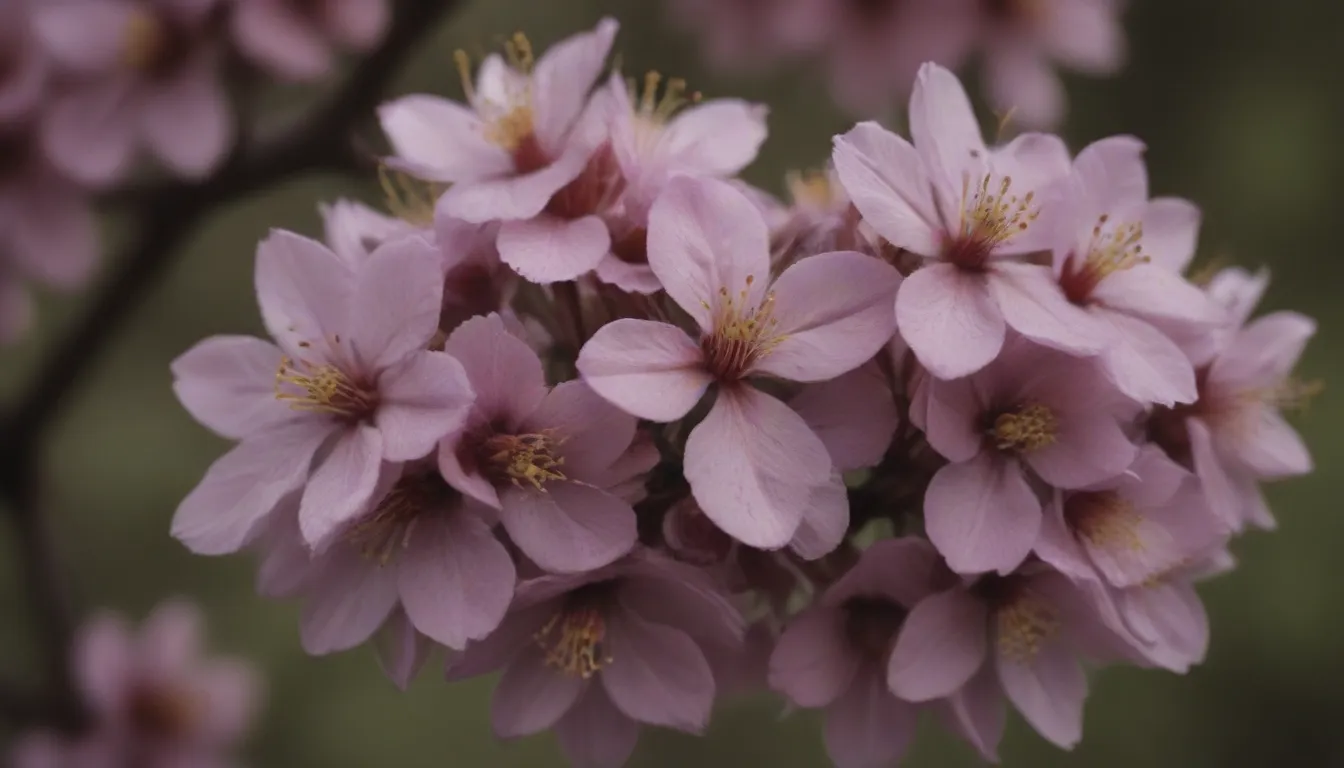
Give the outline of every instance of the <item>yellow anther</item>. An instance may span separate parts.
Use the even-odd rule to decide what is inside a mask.
[[[990,430],[991,436],[1000,450],[1026,452],[1037,450],[1053,444],[1057,437],[1058,423],[1054,414],[1048,407],[1038,404],[1029,404],[1001,414],[996,417]]]
[[[1008,660],[1018,663],[1030,663],[1039,652],[1044,643],[1050,640],[1061,627],[1056,613],[1043,600],[1024,588],[1018,591],[999,607],[996,614],[997,644],[999,652]]]
[[[1093,546],[1110,550],[1142,551],[1146,548],[1139,530],[1144,518],[1135,510],[1133,505],[1114,491],[1075,493],[1065,503],[1065,516],[1073,530],[1077,535]]]
[[[987,173],[976,187],[971,187],[969,180],[963,182],[960,237],[975,242],[987,250],[999,245],[1025,230],[1040,216],[1040,208],[1033,205],[1035,193],[1031,190],[1021,197],[1012,193],[1012,177],[1005,176],[1000,179],[997,189],[991,189],[992,176]]]
[[[275,397],[295,410],[325,413],[352,418],[365,417],[377,407],[377,394],[365,388],[345,374],[340,368],[329,364],[318,365],[302,360],[297,361],[282,356],[276,375],[275,386]]]
[[[545,652],[545,663],[567,675],[587,679],[612,662],[613,658],[605,654],[603,643],[605,635],[605,623],[602,613],[597,607],[586,605],[577,607],[569,607],[558,612],[534,635],[534,639]]]
[[[537,490],[544,491],[546,482],[567,480],[560,468],[564,465],[564,457],[556,454],[564,439],[557,438],[552,431],[539,432],[516,435],[494,435],[485,441],[483,453],[487,469],[498,479],[507,479],[519,488],[525,482]]]

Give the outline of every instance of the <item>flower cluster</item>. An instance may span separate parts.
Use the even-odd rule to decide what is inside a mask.
[[[312,80],[331,72],[334,45],[362,51],[379,41],[387,22],[386,0],[6,0],[0,7],[0,342],[14,338],[28,326],[32,309],[23,284],[31,280],[69,291],[86,283],[97,259],[99,245],[89,197],[127,182],[142,148],[175,176],[199,180],[220,166],[234,142],[235,124],[223,75],[231,56],[241,56],[262,76]]]
[[[985,756],[994,760],[1008,701],[1047,739],[1067,749],[1080,740],[1087,664],[1117,662],[1183,671],[1203,659],[1209,628],[1193,583],[1231,567],[1227,540],[1247,526],[1272,525],[1258,484],[1311,471],[1310,456],[1279,412],[1312,392],[1290,375],[1314,324],[1290,311],[1249,320],[1266,278],[1230,269],[1197,283],[1182,276],[1195,250],[1200,212],[1187,201],[1149,197],[1140,141],[1105,138],[1072,155],[1058,137],[1026,133],[1001,146],[987,145],[957,78],[933,63],[920,68],[911,99],[911,141],[867,122],[836,138],[831,170],[791,178],[792,202],[782,203],[736,178],[766,137],[765,108],[731,99],[703,100],[680,80],[604,74],[617,25],[608,19],[537,56],[522,34],[476,65],[459,52],[464,101],[415,94],[385,104],[378,113],[393,150],[382,172],[389,214],[346,200],[324,207],[326,243],[277,230],[256,251],[256,291],[270,341],[235,336],[208,338],[172,364],[178,399],[203,425],[236,442],[177,509],[172,533],[198,554],[258,553],[262,593],[302,600],[301,641],[315,655],[373,642],[388,677],[405,687],[434,648],[445,648],[451,681],[502,670],[490,715],[505,739],[552,729],[575,764],[617,767],[632,754],[641,724],[701,732],[721,696],[768,686],[799,707],[827,709],[826,745],[838,766],[875,766],[900,759],[925,708]]]
[[[718,65],[737,68],[781,58],[814,57],[822,59],[835,101],[855,113],[881,114],[906,93],[920,63],[930,60],[955,69],[976,56],[983,62],[983,80],[996,109],[1034,127],[1049,127],[1059,122],[1066,109],[1065,91],[1051,64],[1093,75],[1113,74],[1124,63],[1125,43],[1118,19],[1124,0],[774,0],[671,0],[674,15],[702,36],[708,58]]]
[[[78,739],[40,731],[27,734],[13,746],[8,758],[13,768],[91,768],[130,765],[152,768],[229,765],[232,751],[249,728],[263,690],[253,667],[236,658],[203,656],[203,620],[195,605],[172,599],[158,606],[135,635],[122,617],[107,612],[94,617],[81,629],[72,651],[78,691],[92,722]]]

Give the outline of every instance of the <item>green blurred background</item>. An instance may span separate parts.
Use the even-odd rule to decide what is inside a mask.
[[[1069,81],[1073,109],[1065,133],[1074,149],[1106,134],[1133,133],[1147,141],[1153,192],[1190,197],[1204,208],[1203,259],[1273,267],[1275,278],[1263,309],[1298,308],[1321,322],[1300,372],[1327,381],[1327,390],[1297,420],[1322,470],[1269,491],[1282,530],[1236,541],[1241,567],[1204,588],[1214,631],[1209,661],[1185,677],[1126,668],[1096,674],[1082,745],[1071,754],[1054,750],[1014,719],[1001,754],[1008,766],[1344,766],[1344,556],[1344,518],[1338,511],[1344,407],[1328,385],[1341,380],[1344,199],[1333,197],[1344,174],[1344,5],[1310,0],[1133,0],[1126,24],[1134,55],[1120,78]],[[249,558],[193,558],[166,534],[175,505],[226,446],[193,422],[171,397],[168,361],[207,334],[261,332],[251,289],[253,247],[271,226],[320,233],[315,202],[345,194],[376,200],[374,183],[320,177],[303,180],[222,212],[191,243],[171,274],[77,391],[58,426],[47,461],[59,546],[81,605],[114,607],[138,618],[165,595],[186,594],[205,604],[216,649],[253,658],[270,679],[270,698],[247,754],[259,768],[375,766],[550,766],[562,764],[550,736],[502,745],[489,733],[487,701],[491,680],[448,687],[433,664],[407,694],[385,681],[367,648],[331,658],[308,658],[298,646],[295,606],[256,597]],[[739,95],[771,104],[771,135],[749,179],[778,192],[786,169],[819,164],[829,152],[829,137],[849,124],[829,106],[819,71],[795,66],[764,80],[734,80],[704,71],[691,38],[667,27],[663,6],[652,0],[481,0],[467,3],[424,47],[395,89],[460,95],[450,51],[490,49],[504,34],[523,28],[539,46],[613,13],[624,23],[617,49],[630,72],[650,68],[685,77],[707,96]],[[724,705],[704,739],[647,730],[632,762],[638,766],[826,766],[817,717],[784,713],[773,699]],[[0,355],[0,394],[10,395],[79,305],[76,299],[44,302],[38,333]],[[25,606],[12,572],[0,576],[0,668],[19,674],[36,658]],[[969,750],[930,726],[906,764],[951,767],[978,764]],[[0,563],[13,563],[12,538],[3,530]]]

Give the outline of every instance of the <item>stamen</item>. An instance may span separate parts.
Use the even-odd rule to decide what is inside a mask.
[[[371,514],[352,527],[346,535],[346,540],[360,548],[365,557],[376,560],[380,566],[386,566],[400,550],[409,545],[418,520],[425,514],[445,510],[454,503],[458,495],[443,479],[437,471],[421,471],[404,474],[379,501]]]
[[[709,368],[719,379],[730,381],[739,379],[748,373],[753,365],[768,354],[787,337],[778,334],[778,321],[773,316],[775,297],[773,292],[768,293],[757,307],[748,307],[750,288],[754,281],[754,275],[747,275],[745,287],[734,298],[726,287],[720,288],[717,306],[712,309],[706,301],[703,306],[713,312],[713,332],[702,339],[702,348]]]
[[[276,373],[275,392],[276,399],[287,403],[294,410],[324,413],[350,418],[361,418],[371,413],[378,406],[377,394],[352,381],[342,370],[330,364],[318,365],[302,360],[295,361],[286,356],[282,358]]]
[[[393,215],[402,220],[417,226],[427,227],[433,224],[435,203],[444,188],[440,185],[421,181],[403,173],[388,168],[381,164],[378,169],[379,182],[385,196],[385,205]]]
[[[1030,452],[1046,447],[1054,443],[1057,437],[1058,422],[1054,414],[1048,407],[1038,404],[1027,404],[1001,414],[995,418],[989,432],[998,449],[1004,451]]]
[[[586,680],[615,659],[605,654],[602,644],[605,634],[605,623],[601,610],[589,604],[563,609],[550,618],[544,626],[534,635],[534,639],[545,652],[545,663],[565,674]]]
[[[1040,216],[1040,208],[1034,205],[1034,191],[1029,191],[1023,196],[1012,194],[1012,179],[1008,176],[1001,177],[997,190],[991,188],[992,175],[986,174],[976,187],[971,187],[969,179],[963,182],[960,228],[955,238],[960,244],[953,255],[958,266],[979,267],[993,249],[1026,230]]]
[[[1043,644],[1056,634],[1060,628],[1060,623],[1054,610],[1039,597],[1026,588],[1017,588],[998,608],[996,614],[997,644],[999,652],[1010,661],[1029,664],[1039,652]]]
[[[507,60],[511,67],[522,74],[531,75],[534,64],[534,58],[532,46],[525,34],[520,31],[515,33],[504,45]]]
[[[1064,516],[1075,533],[1092,545],[1103,549],[1139,552],[1145,550],[1145,544],[1138,531],[1143,519],[1131,503],[1113,491],[1074,493],[1065,502]]]
[[[530,433],[518,435],[494,435],[485,441],[482,452],[487,471],[498,481],[507,480],[519,488],[526,482],[538,491],[545,491],[545,483],[552,481],[563,481],[568,479],[559,468],[564,465],[564,457],[556,455],[557,448],[565,442],[563,438],[557,438],[553,431],[547,430],[540,433]]]
[[[1306,411],[1313,399],[1325,390],[1324,380],[1305,380],[1290,376],[1277,386],[1263,390],[1252,390],[1249,394],[1260,401],[1284,411]]]
[[[481,98],[474,85],[470,58],[464,50],[459,49],[454,52],[454,60],[463,84],[465,97],[486,123],[482,133],[487,140],[515,155],[515,162],[520,172],[529,172],[545,165],[544,159],[536,157],[542,152],[535,139],[534,115],[532,105],[532,71],[534,64],[533,49],[527,37],[518,31],[504,45],[505,57],[510,67],[525,78],[525,84],[521,91],[506,93],[503,104]]]
[[[1142,222],[1126,223],[1108,228],[1109,214],[1102,214],[1094,226],[1085,257],[1080,261],[1076,255],[1070,256],[1065,263],[1059,281],[1069,299],[1078,304],[1085,303],[1099,284],[1110,275],[1150,261],[1149,257],[1142,252],[1141,242],[1143,231]]]

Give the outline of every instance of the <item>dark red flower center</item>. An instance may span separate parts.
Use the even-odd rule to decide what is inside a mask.
[[[845,634],[852,647],[868,658],[879,661],[883,660],[892,647],[894,641],[908,613],[904,607],[886,597],[856,596],[845,601],[843,607],[845,618]]]

